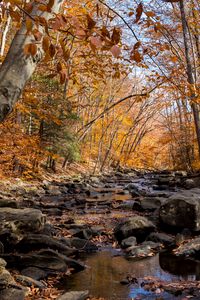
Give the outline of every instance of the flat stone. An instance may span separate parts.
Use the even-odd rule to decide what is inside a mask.
[[[170,246],[174,244],[175,243],[175,239],[174,237],[169,235],[165,233],[152,232],[148,237],[147,240],[150,241],[157,242],[161,243],[166,246]]]
[[[75,238],[67,238],[69,239],[62,238],[61,241],[67,245],[69,247],[76,248],[78,250],[87,251],[85,252],[90,252],[97,251],[98,249],[98,247],[92,242],[88,240],[84,239],[82,239],[74,237]]]
[[[89,291],[71,291],[73,292],[68,292],[57,298],[57,300],[84,300],[88,297],[89,293]]]
[[[24,268],[21,272],[21,274],[25,276],[33,279],[38,281],[39,280],[46,278],[48,275],[48,273],[43,270],[36,267],[26,267],[28,268]]]
[[[0,207],[7,207],[14,208],[18,208],[18,204],[16,200],[8,199],[2,198],[4,199],[0,199]]]
[[[151,243],[146,242],[142,244],[137,246],[133,246],[126,249],[127,254],[129,258],[142,258],[149,257],[155,255],[160,248],[160,244],[151,242]]]
[[[29,287],[34,286],[40,289],[43,289],[47,287],[42,283],[41,282],[30,277],[29,277],[22,275],[16,275],[15,278],[16,282],[17,282],[24,286]]]
[[[40,250],[38,253],[38,254],[46,256],[53,257],[57,258],[63,261],[64,261],[68,268],[73,269],[74,272],[78,272],[83,270],[85,269],[85,265],[82,263],[74,259],[67,257],[67,256],[50,249],[45,249],[47,250]]]
[[[14,267],[22,270],[29,267],[35,267],[44,270],[49,274],[50,274],[58,272],[66,272],[67,268],[67,266],[63,258],[60,254],[55,251],[47,250],[40,250],[42,251],[35,252],[28,254],[18,254],[8,255],[4,255],[5,260],[6,260],[9,267]],[[28,275],[23,273],[23,275]],[[29,277],[33,277],[29,275]]]
[[[30,251],[44,249],[48,248],[59,251],[60,252],[66,255],[74,254],[75,252],[75,250],[67,246],[58,239],[47,235],[41,234],[29,234],[29,235],[25,237],[19,242],[17,246],[17,250],[23,253],[26,253]]]
[[[132,236],[127,238],[123,240],[122,239],[121,246],[121,247],[125,249],[126,248],[133,246],[135,246],[137,243],[137,241],[135,237]]]

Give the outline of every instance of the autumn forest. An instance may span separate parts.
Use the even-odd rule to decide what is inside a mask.
[[[77,162],[86,166],[93,172],[115,167],[132,167],[140,169],[180,169],[192,171],[199,168],[200,138],[199,94],[200,61],[199,25],[200,4],[198,0],[184,1],[122,1],[118,0],[108,1],[28,1],[13,0],[1,2],[1,33],[0,104],[1,112],[0,139],[1,149],[0,162],[1,176],[23,176],[28,178],[40,176],[43,172],[54,172],[58,169],[62,172],[71,164]]]
[[[0,206],[0,300],[171,300],[200,299],[200,0],[0,0]]]

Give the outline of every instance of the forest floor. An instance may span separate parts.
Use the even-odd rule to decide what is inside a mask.
[[[129,170],[125,172],[113,172],[98,176],[91,176],[87,174],[77,177],[76,172],[74,177],[57,178],[35,183],[29,183],[19,180],[8,181],[1,183],[0,202],[0,251],[1,255],[0,266],[0,299],[7,300],[12,298],[16,300],[45,299],[73,300],[90,299],[124,300],[133,299],[200,299],[200,240],[199,236],[200,224],[200,191],[199,184],[200,180],[198,176],[189,176],[184,172],[158,172],[144,174]]]

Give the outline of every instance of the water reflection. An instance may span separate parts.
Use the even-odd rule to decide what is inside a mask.
[[[138,261],[128,260],[120,256],[113,256],[111,251],[105,251],[96,253],[84,258],[85,262],[88,267],[85,271],[76,274],[63,280],[61,284],[65,290],[89,290],[91,295],[98,297],[104,297],[110,300],[114,299],[123,300],[134,298],[137,294],[143,294],[142,299],[156,299],[155,295],[145,291],[137,286],[129,285],[131,286],[122,286],[119,282],[129,274],[137,278],[142,278],[146,276],[150,276],[159,277],[160,279],[172,281],[180,278],[180,276],[169,274],[165,263],[165,271],[159,266],[159,255],[151,258]],[[167,293],[162,295],[162,299],[175,299]]]
[[[195,260],[180,258],[182,257],[176,257],[168,253],[161,253],[159,257],[159,261],[161,268],[167,272],[172,273],[170,274],[178,275],[180,279],[185,280],[200,280],[200,262]]]

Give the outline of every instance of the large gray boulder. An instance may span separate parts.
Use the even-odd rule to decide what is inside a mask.
[[[129,236],[134,236],[136,237],[138,241],[144,240],[149,233],[153,231],[155,227],[153,223],[146,218],[141,216],[135,216],[117,225],[114,230],[114,234],[117,240],[120,242],[126,238],[131,237]]]
[[[19,209],[4,207],[5,208],[0,208],[0,234],[11,233],[22,234],[25,232],[38,232],[43,229],[46,219],[45,215],[39,210],[30,208],[20,209]]]
[[[188,228],[191,230],[196,231],[200,230],[200,199],[197,197],[187,197],[180,194],[176,195],[173,195],[175,196],[169,198],[160,208],[159,214],[161,223],[166,226],[170,226],[178,228]]]

